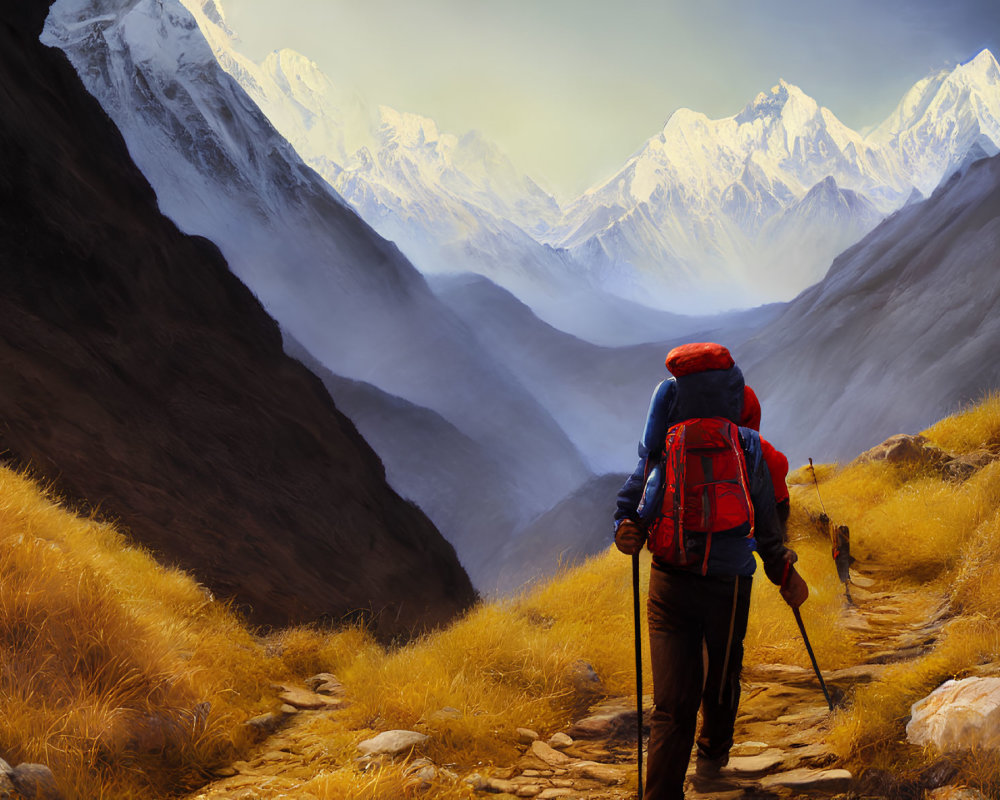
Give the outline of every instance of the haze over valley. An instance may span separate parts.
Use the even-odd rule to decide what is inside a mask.
[[[797,463],[848,456],[902,430],[919,429],[997,384],[995,369],[983,366],[996,342],[997,153],[1000,149],[1000,68],[990,50],[916,83],[891,115],[863,136],[786,77],[721,119],[680,108],[613,175],[573,200],[561,203],[479,132],[444,133],[430,117],[371,103],[299,53],[282,49],[257,64],[241,54],[223,6],[213,0],[55,0],[40,41],[65,52],[86,87],[115,123],[162,211],[185,233],[207,238],[281,328],[285,351],[310,368],[383,461],[390,485],[431,517],[481,592],[508,591],[566,558],[579,558],[609,543],[613,491],[599,515],[593,500],[635,467],[635,443],[668,348],[688,340],[717,340],[729,346],[764,403],[763,433]],[[519,543],[542,525],[556,544],[540,566]]]

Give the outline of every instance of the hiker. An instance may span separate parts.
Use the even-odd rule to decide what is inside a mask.
[[[684,782],[701,706],[704,720],[697,739],[697,774],[711,776],[728,763],[740,694],[740,676],[755,562],[753,549],[761,555],[768,578],[780,587],[783,598],[795,609],[805,601],[809,590],[793,566],[797,555],[784,546],[775,508],[774,486],[764,460],[759,433],[736,424],[743,418],[744,378],[727,349],[715,343],[695,343],[672,349],[665,362],[673,377],[662,382],[654,392],[639,449],[639,463],[619,494],[616,514],[615,545],[626,555],[636,555],[647,541],[653,554],[649,586],[648,611],[654,699],[644,800],[677,800],[684,797]],[[672,483],[670,471],[697,474],[699,458],[671,460],[678,451],[677,439],[690,436],[694,442],[706,430],[729,440],[729,455],[713,456],[709,470],[737,469],[741,489],[720,499],[716,509],[699,503],[700,493],[689,493],[687,511],[693,511],[695,523],[679,524],[669,512],[681,489]],[[697,533],[698,516],[736,523],[731,529],[712,530],[710,535]],[[708,655],[703,675],[703,646]]]

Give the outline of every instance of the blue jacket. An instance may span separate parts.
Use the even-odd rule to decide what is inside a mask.
[[[722,417],[739,424],[742,413],[744,379],[738,366],[725,370],[709,370],[663,381],[654,390],[638,451],[638,464],[619,492],[615,517],[616,526],[623,518],[638,521],[637,509],[644,489],[647,459],[657,457],[662,450],[668,428],[687,419],[698,417]],[[755,549],[760,553],[768,577],[775,583],[781,582],[788,550],[784,546],[775,507],[774,489],[762,452],[759,434],[751,429],[740,427],[738,431],[746,461],[755,520],[755,538],[740,535],[717,536],[713,542],[706,574],[747,576],[754,574],[756,563],[752,554]]]

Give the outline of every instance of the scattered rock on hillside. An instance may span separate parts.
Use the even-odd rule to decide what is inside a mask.
[[[858,456],[854,463],[861,463],[884,460],[889,463],[932,467],[948,480],[965,481],[976,472],[997,458],[996,454],[987,450],[980,450],[957,455],[947,452],[933,444],[921,434],[914,435],[898,434],[887,439],[880,444]]]
[[[415,760],[405,769],[405,774],[410,778],[412,782],[418,789],[423,790],[430,788],[431,784],[439,775],[439,770],[428,758],[420,758]]]
[[[606,690],[602,680],[590,663],[579,659],[571,665],[569,669],[571,683],[580,701],[584,703],[591,702],[596,698],[606,694]]]
[[[16,796],[16,790],[11,779],[11,775],[13,768],[4,760],[0,758],[0,800],[15,800]]]
[[[28,798],[32,800],[64,800],[64,796],[57,787],[53,773],[47,766],[41,764],[23,763],[9,771],[9,777],[19,797]]]
[[[957,455],[949,459],[943,466],[943,471],[946,477],[958,481],[965,481],[976,472],[996,459],[997,455],[987,450],[979,450],[973,452]]]
[[[971,678],[947,681],[928,696],[912,706],[910,722],[906,726],[907,739],[912,743],[923,746],[931,745],[944,752],[975,748],[989,749],[1000,747],[1000,678]]]
[[[394,756],[404,753],[423,743],[429,738],[427,735],[412,731],[400,730],[390,730],[382,733],[357,745],[357,749],[365,755],[374,755],[383,754]]]
[[[864,452],[856,458],[856,463],[861,463],[883,460],[890,463],[897,464],[907,463],[914,464],[926,464],[932,466],[938,466],[944,463],[948,457],[944,451],[930,443],[928,439],[921,434],[914,435],[898,434],[887,439],[880,444]]]
[[[987,800],[986,796],[978,790],[970,787],[950,786],[945,786],[933,790],[927,793],[928,800]]]

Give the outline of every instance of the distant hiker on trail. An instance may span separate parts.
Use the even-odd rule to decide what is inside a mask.
[[[699,705],[703,713],[703,724],[697,739],[697,774],[710,777],[728,763],[740,695],[740,679],[756,549],[764,562],[765,572],[793,609],[804,603],[809,591],[793,566],[797,556],[784,545],[775,506],[775,492],[758,432],[737,425],[744,417],[744,378],[727,349],[711,342],[678,346],[667,355],[666,366],[674,377],[663,381],[654,392],[639,449],[639,465],[622,488],[617,501],[615,542],[620,552],[635,556],[646,543],[653,554],[648,600],[649,634],[654,686],[654,700],[644,800],[678,800],[684,797],[685,775],[695,735]],[[707,675],[703,675],[703,643],[707,651]]]

